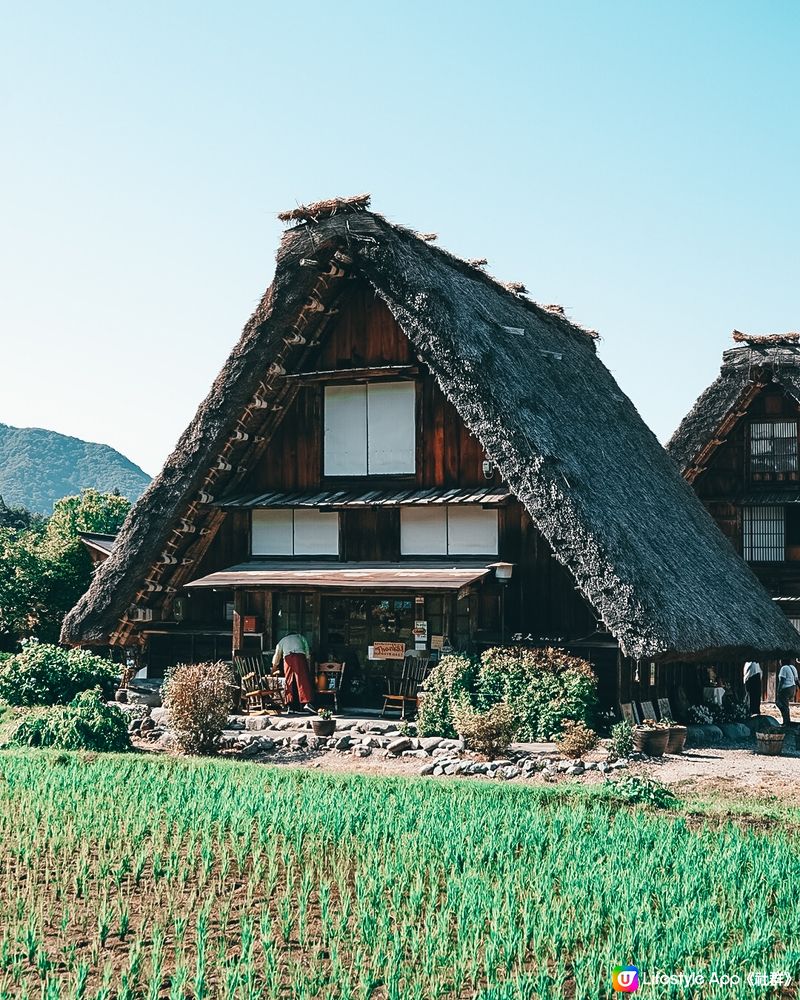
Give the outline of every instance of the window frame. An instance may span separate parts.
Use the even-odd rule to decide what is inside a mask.
[[[416,505],[401,507],[400,512],[400,559],[413,558],[449,558],[453,557],[470,558],[497,558],[500,550],[501,524],[499,508],[480,505],[443,504],[434,506]],[[469,510],[478,510],[494,515],[494,548],[489,550],[475,551],[451,551],[450,510],[461,512]],[[403,519],[411,512],[423,512],[430,513],[442,513],[444,517],[444,551],[432,552],[405,552],[403,546]]]
[[[339,511],[321,511],[316,508],[308,507],[281,508],[277,507],[253,507],[250,513],[249,559],[281,559],[294,560],[313,559],[337,561],[341,559],[342,543],[342,519]],[[274,513],[279,511],[290,511],[292,516],[292,553],[268,552],[254,552],[254,519],[257,512]],[[297,513],[314,513],[328,517],[336,517],[336,552],[325,552],[315,553],[305,552],[297,553],[296,535]]]
[[[321,404],[321,428],[322,438],[320,450],[321,479],[336,482],[353,479],[367,479],[408,480],[416,477],[420,459],[420,431],[422,423],[420,381],[413,378],[398,378],[394,376],[367,380],[337,381],[326,382],[322,385]],[[370,461],[369,388],[379,388],[391,385],[410,386],[412,400],[411,413],[412,421],[411,434],[413,457],[412,468],[402,472],[370,471]],[[365,440],[365,472],[328,472],[327,435],[328,389],[352,389],[362,387],[364,391]]]
[[[798,433],[800,426],[800,420],[790,419],[751,420],[748,426],[748,474],[750,479],[758,481],[769,481],[787,478],[797,479],[800,472],[800,449],[798,445]],[[754,450],[756,443],[770,444],[769,450],[757,455]],[[790,429],[794,432],[775,435],[778,428]],[[770,429],[770,434],[757,434],[757,429]],[[756,469],[755,462],[758,458],[763,466]],[[775,447],[779,441],[784,447]]]

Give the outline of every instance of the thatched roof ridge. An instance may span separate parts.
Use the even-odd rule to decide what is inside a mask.
[[[734,331],[733,338],[738,346],[725,351],[719,376],[698,398],[665,446],[682,471],[691,478],[700,471],[719,442],[729,433],[743,414],[747,404],[762,386],[772,383],[778,385],[800,402],[800,337],[796,334],[749,336]]]
[[[279,398],[287,379],[264,385],[264,372],[272,362],[290,371],[299,347],[285,347],[299,311],[310,306],[321,317],[327,305],[312,292],[317,274],[307,263],[317,261],[321,270],[335,253],[369,282],[387,305],[444,392],[488,454],[627,655],[637,658],[793,650],[794,632],[729,545],[596,354],[594,341],[565,318],[513,293],[486,274],[373,213],[358,210],[288,229],[280,245],[275,280],[164,470],[129,514],[114,552],[65,623],[63,637],[68,642],[93,641],[114,628],[164,545],[170,525],[194,502],[243,409],[256,391],[268,402]],[[219,473],[219,485],[236,471]],[[197,541],[176,553],[191,553]]]

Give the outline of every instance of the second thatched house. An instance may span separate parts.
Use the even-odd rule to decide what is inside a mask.
[[[798,456],[800,417],[800,334],[751,335],[733,331],[734,347],[725,351],[719,376],[701,395],[666,447],[733,547],[741,555],[796,629],[800,630],[800,462]],[[775,665],[767,671],[765,694],[774,699]]]
[[[683,686],[692,697],[704,680],[702,664],[739,663],[744,656],[792,649],[797,636],[722,535],[597,355],[594,335],[568,321],[560,310],[530,302],[520,285],[501,285],[474,263],[458,259],[367,209],[366,198],[333,201],[289,212],[274,279],[207,397],[160,474],[131,512],[112,553],[64,624],[64,642],[120,648],[157,676],[171,663],[269,650],[285,631],[302,630],[310,637],[315,658],[348,662],[353,696],[367,697],[381,685],[385,662],[413,646],[437,656],[443,647],[473,650],[506,640],[561,645],[594,662],[605,702],[641,700]]]

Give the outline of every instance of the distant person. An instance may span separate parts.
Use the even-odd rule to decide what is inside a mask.
[[[751,717],[760,715],[762,684],[763,673],[759,663],[755,661],[747,661],[744,666],[744,675],[743,677],[745,689],[749,700],[749,713]]]
[[[790,702],[794,701],[799,680],[796,666],[793,661],[787,660],[780,668],[778,673],[776,703],[781,713],[783,726],[787,728],[790,724]]]
[[[299,634],[289,634],[280,640],[276,647],[272,662],[273,668],[279,668],[282,660],[286,686],[286,696],[287,706],[293,707],[297,704],[302,706],[308,713],[317,714],[313,702],[313,688],[309,668],[309,645],[305,637]]]

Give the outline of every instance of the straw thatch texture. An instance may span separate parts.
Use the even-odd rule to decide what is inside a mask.
[[[665,447],[684,474],[692,468],[699,456],[705,454],[718,436],[720,428],[743,415],[743,407],[760,386],[774,382],[800,402],[800,346],[797,342],[798,334],[755,336],[747,336],[734,331],[733,336],[734,342],[744,345],[724,351],[720,375],[700,396],[674,433]]]
[[[794,632],[744,563],[736,555],[598,357],[593,338],[563,317],[511,292],[484,273],[370,212],[336,212],[317,223],[297,225],[286,233],[280,247],[275,281],[163,472],[131,512],[114,552],[65,623],[63,637],[68,642],[91,641],[113,629],[163,542],[166,528],[199,488],[234,421],[281,348],[283,338],[308,295],[315,274],[299,262],[343,251],[386,303],[447,396],[479,441],[628,656],[698,657],[713,653],[794,649]]]

